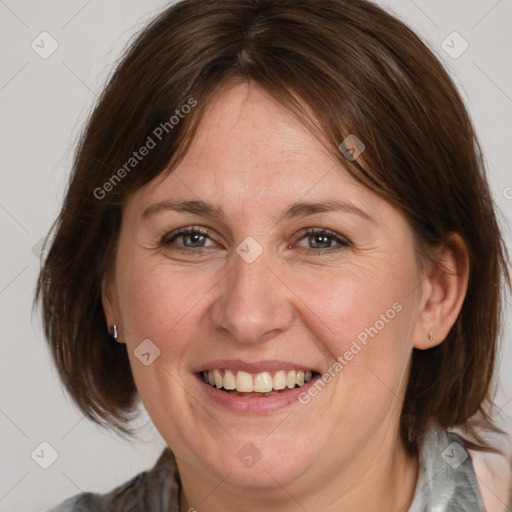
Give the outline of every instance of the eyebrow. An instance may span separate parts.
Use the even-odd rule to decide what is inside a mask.
[[[302,218],[316,214],[334,211],[339,211],[356,215],[374,224],[378,224],[375,219],[362,209],[351,203],[338,200],[333,199],[329,200],[308,202],[297,202],[292,204],[287,210],[282,213],[277,222],[279,223],[288,220]],[[145,209],[142,215],[143,219],[150,217],[164,211],[186,212],[201,216],[216,218],[222,220],[226,220],[226,215],[222,208],[213,205],[200,200],[174,201],[162,201],[154,204]]]

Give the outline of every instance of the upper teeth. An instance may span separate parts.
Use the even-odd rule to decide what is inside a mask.
[[[234,371],[226,369],[214,369],[202,372],[202,377],[205,382],[218,388],[223,388],[227,390],[235,390],[239,392],[258,392],[265,393],[274,390],[281,390],[287,388],[293,389],[296,385],[301,386],[306,382],[310,381],[312,377],[312,371],[294,370],[285,371],[285,370],[276,371],[273,376],[268,372],[263,372],[253,375],[244,371]]]

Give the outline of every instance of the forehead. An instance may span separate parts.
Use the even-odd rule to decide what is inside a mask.
[[[211,101],[203,116],[197,132],[185,156],[169,175],[158,177],[142,189],[139,195],[144,201],[162,199],[170,193],[181,198],[196,196],[213,199],[221,196],[260,199],[268,198],[270,193],[273,197],[285,199],[291,195],[304,196],[314,192],[319,198],[330,193],[333,189],[358,190],[364,195],[375,195],[354,180],[343,167],[293,114],[261,86],[251,82],[228,87],[220,90]]]
[[[217,94],[204,113],[195,136],[185,156],[169,173],[163,173],[137,191],[130,197],[123,210],[123,231],[135,232],[139,229],[152,225],[166,230],[167,222],[178,218],[176,212],[192,221],[207,219],[235,230],[259,232],[319,213],[326,213],[333,224],[365,232],[367,236],[406,239],[409,244],[412,234],[411,228],[402,212],[390,203],[353,178],[343,166],[343,155],[336,159],[320,141],[286,108],[261,87],[247,84],[229,88]],[[367,221],[363,228],[361,220]]]

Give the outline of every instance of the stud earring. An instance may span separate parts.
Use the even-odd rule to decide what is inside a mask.
[[[117,326],[115,323],[110,329],[110,333],[113,338],[117,341],[118,341],[118,331]]]
[[[433,341],[433,335],[432,331],[430,331],[428,336],[428,340],[430,341]]]

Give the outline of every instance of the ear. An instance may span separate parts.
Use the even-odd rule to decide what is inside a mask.
[[[107,329],[110,329],[116,323],[119,332],[121,328],[120,323],[120,316],[118,306],[117,295],[115,291],[115,284],[109,276],[105,276],[102,282],[102,304],[107,324]],[[118,339],[117,342],[124,343],[119,339]],[[122,339],[124,338],[120,336],[118,337]]]
[[[457,233],[449,233],[441,247],[435,249],[435,258],[438,264],[430,263],[428,267],[427,274],[421,286],[421,296],[419,318],[414,331],[413,346],[418,349],[427,349],[437,345],[444,341],[459,315],[467,290],[469,275],[469,255],[467,247],[461,236]],[[428,339],[431,332],[433,339]]]

